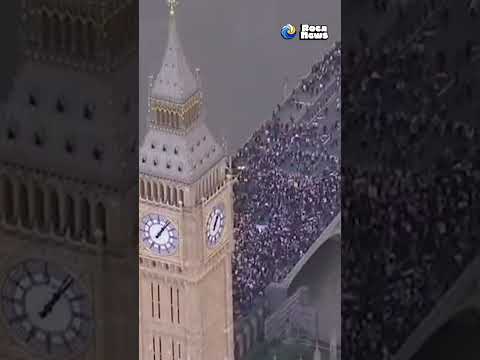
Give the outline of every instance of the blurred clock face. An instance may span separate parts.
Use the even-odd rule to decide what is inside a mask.
[[[31,352],[39,355],[65,358],[86,350],[91,335],[94,327],[92,310],[88,295],[74,276],[55,264],[42,260],[33,259],[22,262],[9,271],[1,289],[1,308],[4,321],[12,335]]]
[[[209,247],[213,247],[217,245],[220,241],[222,237],[225,224],[225,216],[224,209],[223,205],[213,208],[210,214],[207,221],[207,242]]]
[[[156,214],[151,214],[145,217],[144,217],[140,226],[140,230],[143,242],[145,247],[157,255],[166,256],[172,255],[177,252],[179,245],[179,238],[178,233],[174,225],[166,217]]]

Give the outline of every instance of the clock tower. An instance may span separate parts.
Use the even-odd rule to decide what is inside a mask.
[[[206,125],[206,111],[199,80],[198,72],[192,73],[185,58],[176,29],[176,0],[167,0],[169,11],[169,33],[162,65],[158,74],[150,86],[148,105],[147,131],[140,148],[139,202],[140,322],[140,360],[233,360],[232,264],[231,259],[233,244],[233,203],[232,190],[233,180],[229,174],[228,161],[223,148],[213,137]]]
[[[20,0],[19,6],[22,59],[8,93],[8,101],[0,106],[0,303],[0,359],[76,360],[133,359],[138,356],[137,325],[131,321],[138,321],[137,205],[138,136],[137,131],[138,66],[137,62],[138,0]]]

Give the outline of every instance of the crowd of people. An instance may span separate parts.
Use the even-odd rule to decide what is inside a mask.
[[[362,50],[350,51],[349,66],[358,68],[346,77],[342,86],[346,93],[342,123],[344,136],[341,142],[349,154],[359,153],[358,158],[348,157],[349,163],[342,163],[342,224],[342,355],[349,359],[389,360],[457,279],[478,252],[478,242],[472,234],[479,223],[476,208],[479,201],[480,166],[474,159],[480,159],[480,140],[474,118],[479,116],[479,108],[472,96],[479,79],[474,77],[478,47],[469,36],[478,32],[478,24],[468,6],[444,1],[420,1],[423,19],[416,32],[392,31],[379,46],[368,45],[365,37],[359,36]],[[456,39],[458,47],[447,43],[449,38]]]
[[[306,109],[294,104],[301,94],[315,96],[320,94],[319,88],[338,78],[340,70],[340,51],[338,45],[313,67],[312,72],[293,93],[291,98],[275,110],[272,119],[264,123],[239,151],[233,162],[234,168],[239,169],[239,180],[235,190],[235,232],[236,246],[233,259],[233,279],[235,306],[238,315],[248,312],[256,298],[262,296],[264,290],[272,281],[277,282],[283,279],[318,237],[323,230],[339,211],[340,204],[339,145],[340,127],[338,122],[326,125],[328,117],[326,113],[327,104],[324,98]],[[300,114],[297,118],[292,117],[282,118],[283,107],[296,106],[294,113]],[[339,97],[339,81],[335,95]]]

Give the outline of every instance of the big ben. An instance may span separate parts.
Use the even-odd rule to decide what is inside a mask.
[[[140,360],[233,360],[233,324],[231,259],[233,244],[232,178],[229,174],[228,161],[223,148],[212,135],[206,125],[206,111],[198,74],[192,72],[185,58],[176,29],[177,0],[167,0],[169,11],[169,33],[163,61],[158,74],[150,86],[148,106],[148,128],[139,151],[139,190],[140,322]]]
[[[137,326],[132,327],[132,320],[138,321],[138,257],[136,251],[138,143],[136,120],[138,69],[137,59],[138,3],[132,0],[85,1],[81,0],[23,0],[18,2],[21,12],[21,61],[6,101],[0,108],[0,359],[23,360],[79,360],[132,359],[138,357]]]

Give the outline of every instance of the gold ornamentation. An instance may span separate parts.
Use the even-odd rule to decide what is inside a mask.
[[[170,15],[174,16],[173,15],[175,14],[175,10],[178,5],[178,0],[167,0],[167,4],[170,10]]]

